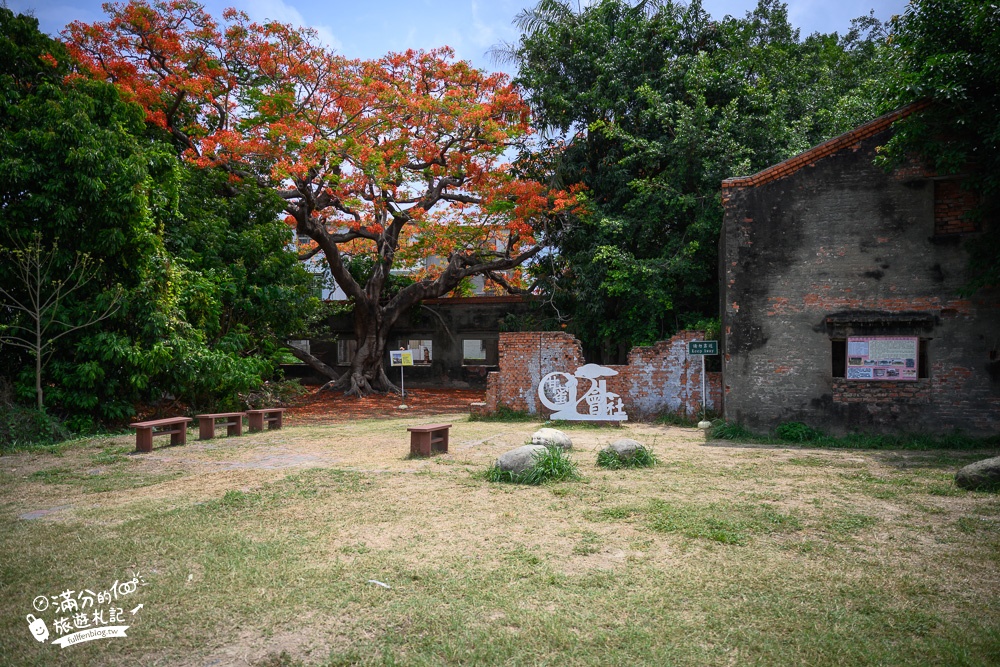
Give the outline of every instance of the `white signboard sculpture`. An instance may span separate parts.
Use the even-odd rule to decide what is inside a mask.
[[[622,399],[619,395],[607,390],[605,377],[617,375],[617,371],[594,364],[587,364],[578,368],[573,376],[563,372],[553,372],[543,377],[538,387],[538,397],[547,408],[556,411],[549,418],[555,420],[627,421],[628,417],[624,410]],[[590,387],[578,397],[579,379],[590,380]],[[582,403],[583,411],[578,411]]]

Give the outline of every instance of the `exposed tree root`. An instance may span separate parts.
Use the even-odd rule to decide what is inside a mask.
[[[400,388],[390,381],[381,365],[372,372],[352,369],[352,371],[343,375],[339,380],[332,384],[332,389],[343,391],[345,395],[350,396],[364,397],[377,393],[390,393],[401,394]],[[374,374],[374,379],[371,378],[370,374]]]

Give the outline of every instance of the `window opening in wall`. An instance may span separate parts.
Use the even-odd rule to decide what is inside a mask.
[[[429,365],[432,360],[432,340],[428,339],[410,339],[403,342],[402,345],[413,352],[413,361],[414,365]]]
[[[337,339],[337,365],[349,365],[354,357],[357,349],[357,341],[352,339]]]
[[[480,365],[497,365],[498,349],[498,341],[495,339],[476,339],[470,338],[463,340],[463,365],[467,366]]]
[[[837,378],[844,378],[846,373],[846,339],[833,339],[831,343],[832,377]]]
[[[288,346],[302,351],[307,354],[311,354],[310,341],[311,340],[306,339],[302,340],[291,340],[287,341]],[[288,353],[283,363],[296,364],[304,364],[304,362]]]
[[[463,341],[463,364],[485,363],[486,359],[486,350],[484,341],[481,339],[467,339]]]

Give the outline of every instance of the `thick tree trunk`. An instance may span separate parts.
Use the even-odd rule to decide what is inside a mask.
[[[354,326],[357,343],[357,348],[349,371],[343,375],[333,388],[344,391],[346,395],[362,397],[375,393],[401,393],[399,387],[390,381],[385,371],[385,362],[389,330],[397,317],[392,316],[386,321],[384,310],[377,305],[359,305],[355,309],[355,319]]]

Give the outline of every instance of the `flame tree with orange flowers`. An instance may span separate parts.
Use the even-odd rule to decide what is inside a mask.
[[[109,20],[93,24],[71,23],[65,34],[70,50],[81,63],[81,75],[111,80],[145,108],[147,121],[170,134],[185,159],[200,166],[225,168],[233,179],[255,179],[273,186],[284,200],[288,219],[304,242],[303,260],[322,253],[334,280],[353,302],[357,351],[350,368],[333,386],[355,396],[396,389],[383,371],[388,332],[401,315],[423,299],[444,296],[468,277],[481,274],[507,288],[517,287],[503,274],[520,266],[541,252],[549,226],[560,224],[578,208],[579,192],[556,191],[537,181],[517,178],[503,153],[524,141],[530,132],[528,107],[503,74],[487,74],[453,58],[450,49],[392,54],[373,61],[352,60],[333,53],[319,42],[314,31],[273,22],[257,24],[237,10],[227,10],[220,25],[193,0],[150,3],[134,0],[126,5],[105,4]],[[443,260],[387,299],[386,288],[391,269],[412,267],[431,255]],[[351,257],[370,257],[373,267],[366,281],[356,280],[347,269]]]

